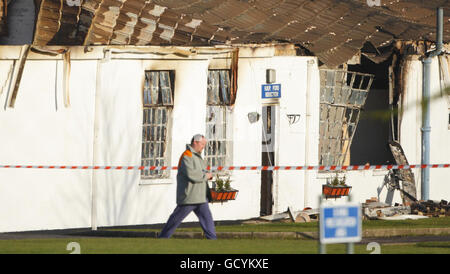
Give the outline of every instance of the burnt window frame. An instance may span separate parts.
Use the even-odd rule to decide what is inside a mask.
[[[320,69],[320,98],[319,121],[319,166],[342,166],[347,158],[350,147],[359,122],[360,116],[362,110],[374,79],[374,75],[339,69]],[[319,173],[335,173],[335,171],[319,171]]]
[[[144,75],[144,85],[142,93],[143,118],[142,125],[141,152],[141,166],[158,166],[170,166],[170,160],[171,143],[169,137],[171,133],[172,115],[174,103],[175,75],[175,70],[145,70]],[[170,177],[170,170],[154,169],[143,168],[140,173],[140,180],[166,179]],[[161,88],[162,75],[167,74],[169,79],[163,79],[169,86],[170,90],[168,94],[164,95]],[[158,85],[152,85],[155,79],[150,76],[158,73]],[[156,101],[154,95],[151,88],[152,86],[157,88]]]
[[[231,150],[232,152],[232,117],[233,113],[231,109],[232,101],[231,97],[232,73],[231,69],[208,69],[208,79],[205,126],[206,130],[205,136],[207,140],[203,155],[208,166],[213,167],[231,165],[232,159]],[[211,75],[214,73],[218,73],[217,91],[211,94],[213,82]],[[228,175],[232,173],[229,171],[219,171],[219,175]],[[226,72],[228,79],[224,81],[223,76]],[[222,134],[216,134],[217,130],[222,130]],[[220,119],[220,121],[214,120],[212,119]],[[212,129],[214,133],[210,134]]]

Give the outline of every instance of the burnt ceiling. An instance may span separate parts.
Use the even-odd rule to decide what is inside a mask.
[[[367,0],[153,0],[79,0],[80,6],[69,6],[67,0],[40,0],[39,10],[33,44],[41,46],[46,45],[171,45],[198,46],[224,44],[268,43],[285,42],[298,44],[311,52],[330,68],[345,62],[357,53],[368,42],[376,48],[380,48],[389,44],[394,40],[435,41],[436,7],[444,7],[444,41],[450,41],[450,0],[379,0],[382,5],[369,7]]]

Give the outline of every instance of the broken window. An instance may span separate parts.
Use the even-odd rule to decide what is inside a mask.
[[[205,159],[208,165],[212,167],[223,166],[227,166],[230,162],[231,157],[230,153],[231,139],[231,110],[227,107],[231,104],[230,95],[230,70],[209,70],[208,75],[207,100],[206,121],[206,132],[205,136],[208,141],[204,150],[205,154]]]
[[[230,87],[231,89],[230,74],[230,70],[208,70],[208,91],[207,95],[208,99],[207,104],[210,105],[219,105],[224,106],[231,104],[230,96],[231,98]]]
[[[321,69],[320,72],[321,90],[320,95],[320,126],[319,133],[320,137],[319,146],[319,164],[326,166],[338,166],[349,163],[349,150],[359,119],[361,108],[363,107],[373,80],[374,75],[347,71],[343,70]]]
[[[143,95],[143,122],[142,145],[141,166],[168,166],[168,139],[169,123],[173,107],[174,85],[174,71],[146,71]],[[165,178],[169,176],[169,170],[141,170],[141,179]]]

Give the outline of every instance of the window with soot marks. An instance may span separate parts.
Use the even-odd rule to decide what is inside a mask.
[[[232,112],[230,107],[231,103],[231,93],[230,70],[209,70],[208,73],[207,99],[206,122],[206,132],[205,136],[208,141],[204,150],[205,158],[209,167],[226,166],[231,165],[232,125]]]
[[[145,71],[145,80],[143,94],[143,123],[141,165],[145,167],[141,172],[141,179],[145,179],[168,178],[170,174],[170,170],[161,169],[161,167],[169,165],[170,143],[168,139],[170,131],[170,125],[174,99],[174,79],[175,75],[174,71],[164,70],[159,71]],[[156,169],[152,170],[147,167],[156,165]]]

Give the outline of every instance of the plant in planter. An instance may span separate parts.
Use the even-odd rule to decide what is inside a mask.
[[[224,189],[224,181],[218,176],[220,175],[216,175],[215,186],[215,190],[219,192],[223,191]]]
[[[231,200],[235,200],[237,195],[238,190],[231,188],[231,180],[229,176],[226,180],[224,180],[218,176],[217,174],[214,182],[213,180],[213,187],[210,189],[212,200],[211,202],[215,202],[219,201],[223,203],[225,201]]]
[[[338,176],[338,174],[336,174],[336,175],[331,182],[331,185],[334,186],[338,186],[340,182]]]
[[[332,182],[328,182],[322,186],[322,192],[326,199],[331,198],[339,198],[343,196],[348,196],[352,187],[347,185],[346,184],[346,178],[345,176],[340,180],[337,173],[336,172],[336,176],[330,181]]]
[[[231,185],[231,180],[229,176],[225,181],[224,184],[224,189],[228,191],[232,190],[231,186],[230,183]]]

